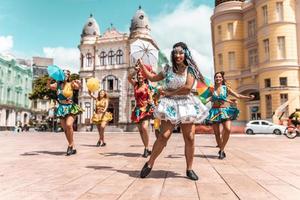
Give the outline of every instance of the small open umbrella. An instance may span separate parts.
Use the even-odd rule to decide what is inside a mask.
[[[63,70],[58,67],[59,66],[53,65],[51,65],[47,67],[47,71],[49,76],[55,80],[58,81],[64,81],[65,77]]]
[[[138,39],[135,41],[130,45],[131,55],[132,62],[134,63],[139,59],[141,59],[142,60],[144,64],[152,66],[153,70],[156,71],[158,59],[158,49],[152,44],[150,42],[139,39]]]

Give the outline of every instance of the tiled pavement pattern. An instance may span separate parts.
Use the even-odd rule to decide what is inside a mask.
[[[106,200],[115,199],[126,200],[124,199],[142,200],[155,199],[168,200],[217,199],[300,199],[300,137],[293,140],[288,139],[284,136],[257,136],[233,135],[230,139],[226,150],[227,158],[219,161],[216,156],[218,150],[215,147],[215,141],[213,135],[197,135],[195,152],[194,169],[200,178],[198,182],[192,181],[185,178],[185,164],[183,139],[181,134],[173,134],[166,148],[157,160],[153,170],[147,179],[139,179],[139,173],[146,160],[141,155],[143,148],[140,137],[137,133],[106,133],[107,147],[96,147],[97,133],[76,133],[75,138],[78,153],[73,156],[65,157],[66,141],[63,133],[25,133],[19,134],[0,132],[0,199],[35,199],[39,200],[48,199],[101,199]],[[154,134],[151,134],[151,145],[154,140]]]

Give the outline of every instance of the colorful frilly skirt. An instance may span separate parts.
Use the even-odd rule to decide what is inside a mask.
[[[103,113],[94,113],[94,115],[92,117],[92,122],[95,124],[101,124],[103,122],[108,122],[112,120],[113,119],[112,114],[113,113],[107,112]]]
[[[147,106],[142,107],[136,106],[132,112],[131,118],[132,122],[134,122],[138,123],[143,120],[152,118],[153,116],[154,109],[154,105],[149,103],[149,104],[145,105]]]
[[[60,118],[64,118],[69,115],[76,115],[80,114],[84,111],[79,105],[72,103],[74,104],[59,104],[55,112],[55,116]]]
[[[237,118],[239,114],[239,110],[235,107],[229,106],[230,107],[220,108],[211,108],[208,115],[207,120],[210,123],[221,123],[227,120],[233,120],[237,119]]]
[[[167,121],[168,119],[172,124],[187,123],[200,123],[205,120],[208,115],[208,108],[204,105],[202,103],[196,96],[190,95],[185,96],[167,97],[162,97],[159,101],[159,102],[154,112],[154,116],[159,119]]]

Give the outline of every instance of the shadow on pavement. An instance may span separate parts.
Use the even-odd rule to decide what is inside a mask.
[[[185,178],[185,177],[180,175],[180,174],[170,171],[160,170],[154,170],[146,177],[149,178],[155,178],[159,179],[172,178]],[[131,177],[138,178],[139,178],[140,172],[140,170],[121,170],[113,169],[112,167],[102,166],[86,166],[86,168],[89,168],[97,170],[109,170],[121,173],[126,174]]]
[[[106,166],[86,166],[86,168],[97,170],[102,170],[109,169],[109,170],[114,168]]]
[[[111,156],[117,156],[132,157],[139,157],[142,155],[138,153],[122,153],[114,152],[112,153],[100,153],[100,154],[108,157]]]
[[[31,152],[26,152],[22,154],[19,155],[24,156],[33,156],[41,154],[46,154],[58,156],[65,155],[66,153],[67,152],[63,152],[49,151],[35,151]]]
[[[206,158],[211,159],[218,159],[218,156],[216,155],[195,155],[194,157]]]
[[[81,144],[80,146],[91,147],[98,147],[95,145],[85,144]]]

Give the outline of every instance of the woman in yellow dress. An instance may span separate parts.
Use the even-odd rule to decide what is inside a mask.
[[[96,110],[92,118],[92,122],[96,125],[99,133],[99,139],[96,145],[97,147],[102,146],[106,146],[106,144],[104,141],[104,130],[108,122],[112,120],[112,113],[108,112],[107,113],[107,109],[109,104],[109,99],[107,93],[106,94],[105,90],[100,90],[97,97],[92,94],[90,90],[89,93],[89,95],[94,99],[96,100]]]

